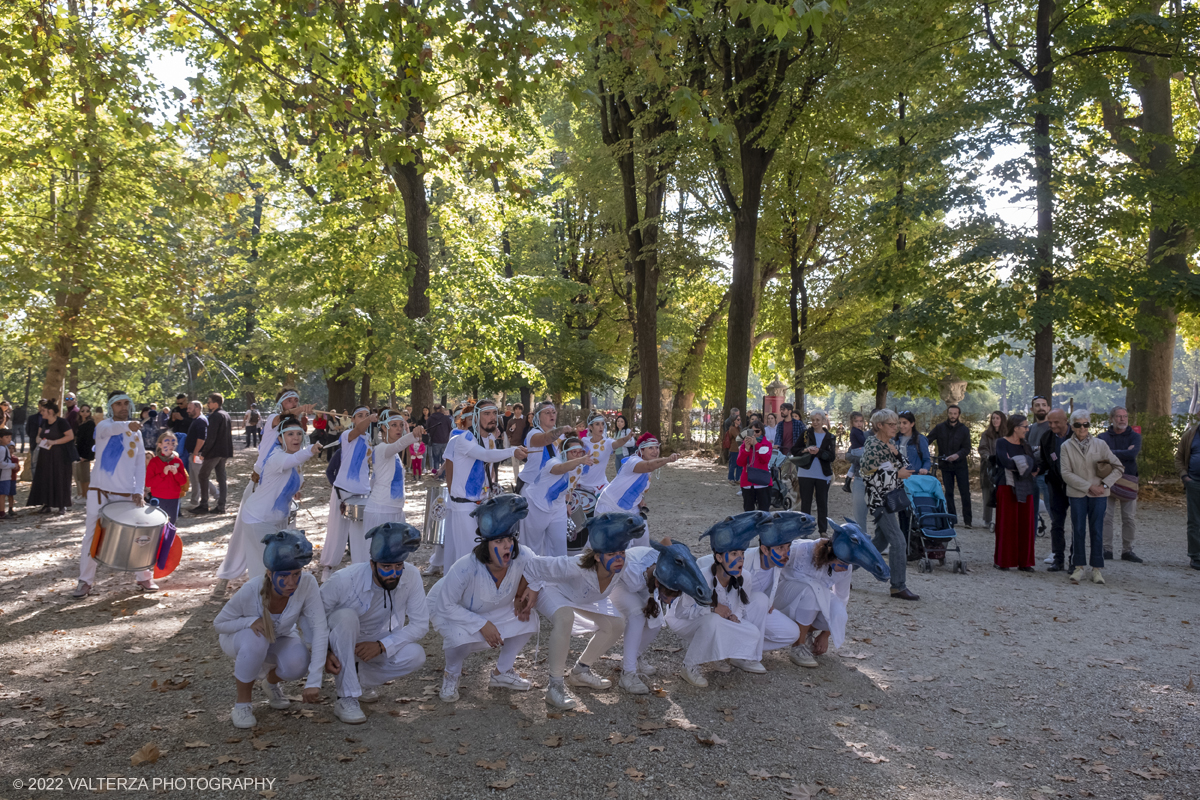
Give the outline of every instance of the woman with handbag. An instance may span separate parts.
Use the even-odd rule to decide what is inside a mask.
[[[980,457],[980,482],[984,506],[984,521],[992,530],[996,529],[993,523],[993,510],[996,506],[993,476],[996,469],[995,453],[997,440],[1003,437],[1007,421],[1007,415],[997,409],[990,414],[988,426],[981,435],[977,451]]]
[[[828,493],[833,474],[832,465],[837,456],[835,437],[828,432],[828,418],[823,412],[817,411],[811,414],[810,420],[811,424],[802,437],[803,450],[792,459],[796,462],[801,509],[804,514],[811,514],[812,502],[815,496],[817,508],[817,524],[820,535],[825,537],[827,530],[828,504]]]
[[[748,426],[735,460],[741,471],[739,480],[744,511],[770,511],[770,490],[773,483],[770,471],[770,462],[773,446],[765,437],[763,423],[757,419]]]
[[[47,401],[42,409],[42,422],[37,435],[37,446],[40,450],[34,469],[33,482],[26,506],[41,506],[38,513],[51,513],[55,508],[58,515],[62,515],[67,507],[71,507],[72,465],[77,458],[74,444],[74,433],[69,423],[59,416],[59,405],[52,399]]]
[[[916,601],[920,597],[906,587],[907,548],[906,538],[899,525],[898,512],[910,506],[901,481],[914,473],[909,469],[905,454],[898,448],[894,440],[899,427],[899,416],[889,408],[874,411],[871,417],[871,435],[866,437],[859,469],[865,483],[867,506],[875,521],[874,546],[881,552],[887,546],[890,572],[891,596],[897,599]]]
[[[1090,435],[1090,411],[1079,409],[1070,415],[1071,436],[1060,446],[1060,471],[1066,488],[1073,530],[1071,583],[1077,584],[1083,579],[1085,560],[1092,566],[1092,583],[1104,584],[1101,570],[1104,566],[1103,539],[1104,519],[1111,487],[1123,476],[1122,464],[1104,441]],[[1090,545],[1090,559],[1087,559],[1087,545]]]
[[[1034,572],[1034,537],[1036,528],[1035,505],[1037,501],[1036,475],[1038,471],[1032,447],[1026,439],[1030,427],[1025,416],[1017,414],[1007,419],[1004,437],[995,440],[995,459],[997,466],[995,481],[995,495],[996,513],[994,563],[995,568],[1005,570],[1016,567],[1025,572]]]

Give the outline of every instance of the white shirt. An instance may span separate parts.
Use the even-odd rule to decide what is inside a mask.
[[[13,471],[18,464],[11,458],[11,446],[0,445],[0,481],[14,480]]]
[[[521,493],[540,511],[547,513],[566,507],[567,494],[574,480],[578,480],[579,468],[555,475],[552,471],[553,467],[562,463],[557,455],[552,459],[544,459],[542,468],[531,479],[527,478]]]
[[[607,483],[607,467],[613,452],[614,440],[606,436],[599,444],[594,442],[589,438],[583,439],[585,452],[589,455],[595,455],[599,462],[595,465],[586,465],[582,467],[577,483],[582,486],[590,488],[597,492]]]
[[[293,635],[298,624],[311,652],[306,688],[320,688],[327,651],[328,631],[325,612],[316,578],[310,573],[303,571],[297,590],[288,600],[274,627],[276,637]],[[267,576],[263,575],[249,579],[228,601],[212,623],[219,635],[231,635],[249,627],[263,615],[262,588]]]
[[[304,483],[299,469],[312,455],[311,447],[302,446],[296,453],[288,454],[281,448],[276,448],[264,462],[259,483],[254,492],[245,497],[240,513],[242,520],[247,523],[286,522],[290,509],[291,499]]]
[[[91,486],[99,489],[126,494],[140,494],[144,493],[146,468],[145,451],[142,436],[129,430],[130,421],[120,422],[107,418],[97,424],[95,432],[95,463],[92,470]]]
[[[528,548],[520,547],[516,558],[512,559],[504,578],[498,587],[486,566],[477,560],[473,552],[468,552],[447,569],[446,574],[430,590],[428,600],[433,627],[442,635],[444,648],[450,648],[473,642],[484,641],[478,631],[490,620],[504,638],[524,633],[535,633],[539,628],[539,619],[536,612],[531,613],[529,620],[522,622],[515,616],[514,601],[526,565],[536,556]]]
[[[619,510],[637,514],[642,499],[649,484],[650,472],[638,473],[634,472],[634,467],[644,461],[639,455],[631,455],[620,466],[615,477],[604,489],[597,500],[596,513],[606,513]]]
[[[557,448],[552,445],[536,448],[530,445],[531,438],[536,434],[544,433],[540,429],[533,427],[525,435],[524,444],[528,452],[527,460],[519,472],[520,479],[526,483],[531,483],[536,477],[541,467],[548,448],[551,454],[557,453]]]
[[[280,447],[277,426],[281,418],[280,414],[272,413],[264,418],[260,446],[253,471],[262,476],[262,469],[268,455],[275,449]]]
[[[451,458],[454,464],[453,474],[449,491],[450,497],[475,501],[485,497],[488,487],[485,464],[498,462],[512,457],[515,448],[488,449],[480,445],[471,431],[463,431],[461,435],[451,439],[447,447],[447,458]]]
[[[404,466],[399,454],[416,441],[416,437],[409,432],[391,444],[381,443],[372,448],[372,464],[371,489],[368,499],[368,505],[396,508],[402,508],[405,500]]]
[[[657,563],[660,553],[651,547],[645,546],[629,547],[625,552],[625,565],[614,581],[621,583],[621,588],[636,596],[643,606],[650,598],[651,594],[646,582],[645,571]],[[662,626],[668,605],[663,602],[656,588],[654,594],[662,609],[657,617],[646,617],[646,624],[651,628],[657,628]]]
[[[352,442],[348,439],[353,430],[345,430],[339,438],[341,449],[341,460],[338,472],[334,482],[335,487],[342,490],[342,496],[351,495],[367,495],[371,490],[369,474],[371,450],[365,431]]]
[[[606,599],[618,582],[620,574],[614,575],[605,589],[601,591],[596,569],[581,569],[578,555],[553,557],[534,557],[524,569],[524,576],[530,588],[541,593],[538,604],[538,610],[551,616],[558,608],[565,606],[587,610],[596,609],[597,605]]]
[[[321,597],[326,615],[342,608],[351,609],[359,615],[360,640],[381,642],[389,658],[407,644],[420,642],[429,629],[429,610],[419,570],[409,564],[402,570],[397,587],[389,593],[373,580],[373,565],[369,562],[352,565],[333,574],[320,589]]]

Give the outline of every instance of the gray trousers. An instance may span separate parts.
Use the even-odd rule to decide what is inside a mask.
[[[899,524],[897,513],[885,513],[881,507],[873,510],[875,521],[875,533],[872,544],[882,553],[886,546],[888,550],[888,561],[890,572],[891,592],[900,592],[906,588],[907,542]]]
[[[215,470],[217,482],[217,496],[215,508],[222,509],[226,507],[227,488],[226,465],[227,458],[223,457],[209,457],[204,459],[199,470],[200,494],[200,505],[207,506],[212,487],[210,477]]]
[[[1105,550],[1117,552],[1113,546],[1114,538],[1114,520],[1119,516],[1121,520],[1122,553],[1132,553],[1136,531],[1136,515],[1137,499],[1130,500],[1119,498],[1111,494],[1108,499],[1108,508],[1105,516],[1103,533]]]

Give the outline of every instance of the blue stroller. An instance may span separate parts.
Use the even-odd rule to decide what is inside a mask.
[[[951,571],[966,574],[954,526],[957,522],[957,516],[946,512],[946,503],[941,482],[933,475],[914,475],[902,481],[911,504],[909,528],[906,532],[909,542],[910,553],[914,552],[919,561],[918,570],[923,573],[932,572],[934,559],[944,566],[949,552],[958,554]]]
[[[783,466],[788,463],[788,458],[775,449],[771,455],[769,465],[772,481],[770,507],[773,509],[778,508],[786,510],[791,509],[793,502],[791,495],[791,476],[786,475]],[[792,473],[794,477],[794,468]]]

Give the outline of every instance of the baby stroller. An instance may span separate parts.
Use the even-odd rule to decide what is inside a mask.
[[[791,480],[784,477],[781,467],[787,461],[787,457],[777,450],[773,450],[769,463],[769,468],[772,480],[770,507],[773,509],[777,508],[786,510],[791,509],[793,502],[791,495]]]
[[[958,554],[951,571],[966,574],[954,526],[957,522],[957,517],[946,512],[946,505],[941,482],[933,475],[916,475],[905,479],[903,483],[911,505],[909,530],[905,532],[908,537],[910,552],[915,552],[919,562],[918,568],[920,572],[932,572],[934,559],[944,566],[949,552]]]

